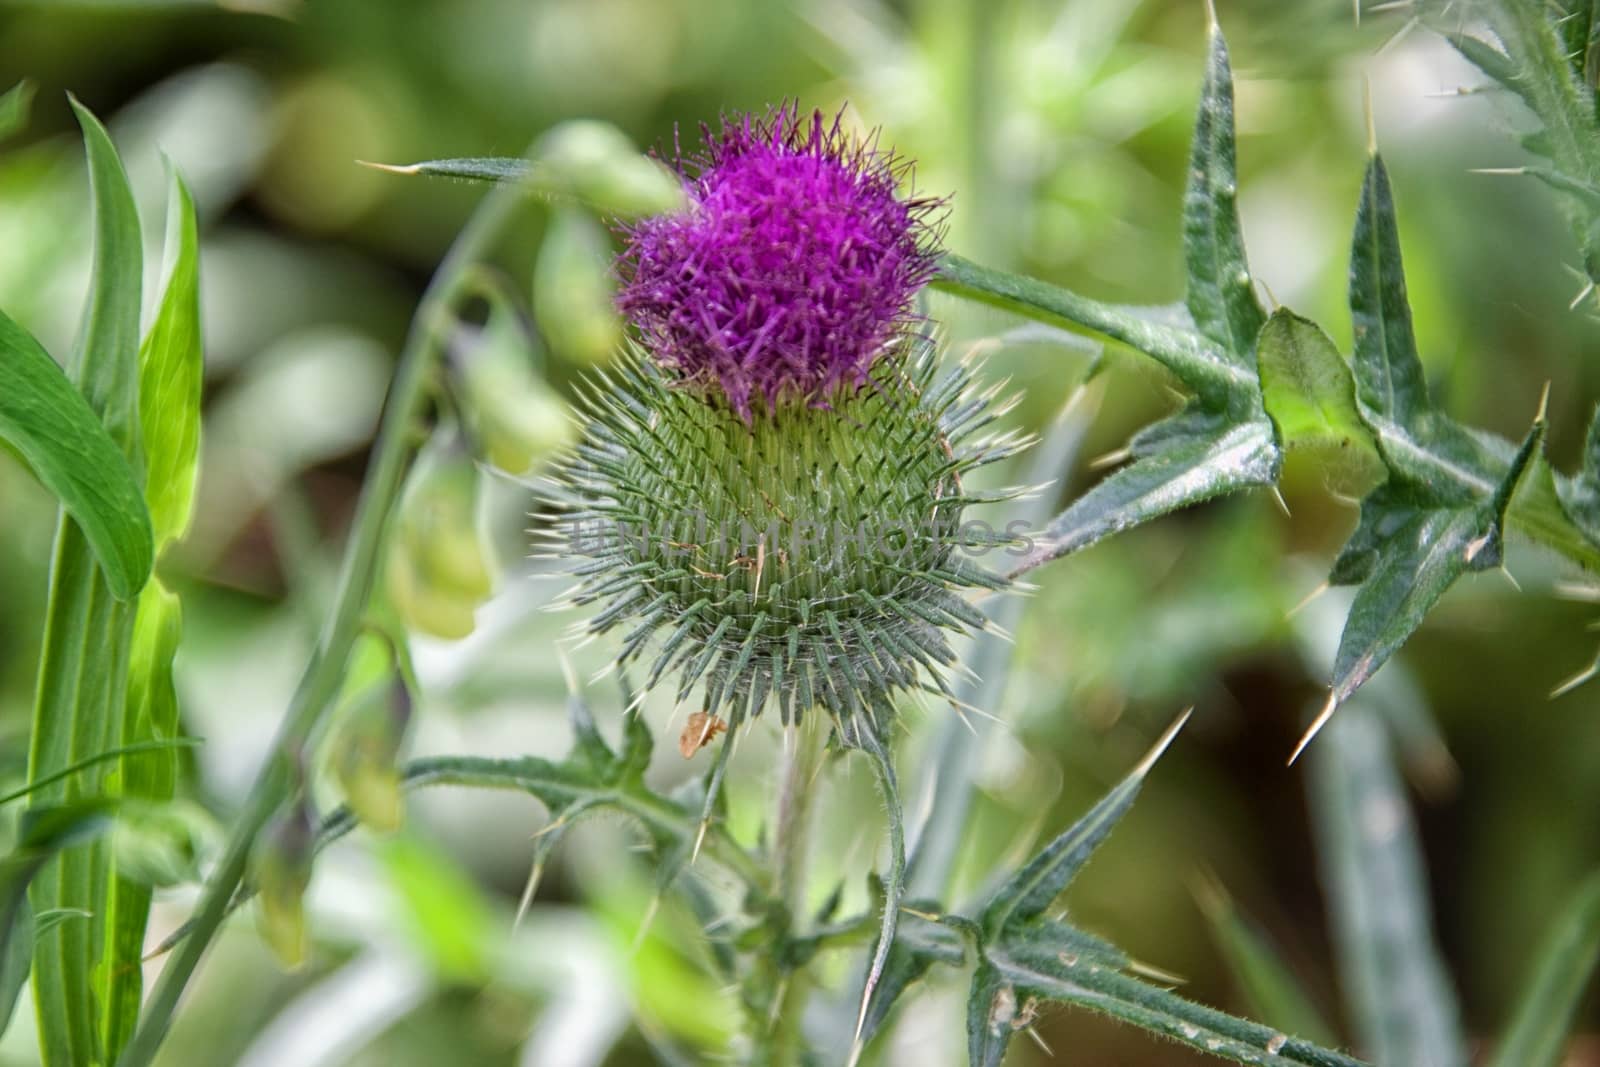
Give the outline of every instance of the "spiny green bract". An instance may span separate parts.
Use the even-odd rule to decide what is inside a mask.
[[[557,524],[558,555],[580,558],[572,602],[600,606],[584,626],[591,634],[623,630],[619,663],[651,656],[646,690],[676,670],[680,702],[702,683],[705,709],[737,724],[775,700],[786,724],[814,705],[849,723],[859,711],[880,719],[898,690],[948,691],[941,673],[955,658],[949,637],[987,623],[961,591],[1002,588],[1006,581],[977,560],[983,553],[1003,551],[1008,539],[984,524],[962,522],[967,505],[1014,496],[1015,489],[978,495],[962,484],[973,469],[1013,454],[1028,443],[1014,433],[980,434],[999,414],[992,390],[977,394],[964,367],[936,377],[934,343],[918,337],[880,360],[868,385],[836,390],[825,406],[788,405],[744,419],[729,406],[672,383],[636,352],[616,379],[598,382],[585,399],[588,432],[565,471],[564,490],[576,507]]]

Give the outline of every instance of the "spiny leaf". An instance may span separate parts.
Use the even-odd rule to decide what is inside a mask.
[[[1181,413],[1145,429],[1129,444],[1134,463],[1106,478],[1049,523],[1010,572],[1013,576],[1091,545],[1105,537],[1182,508],[1244,488],[1273,484],[1282,461],[1274,427],[1264,414],[1239,421],[1192,404]]]
[[[1203,913],[1230,972],[1242,991],[1256,1018],[1324,1046],[1335,1043],[1334,1034],[1266,934],[1241,914],[1220,886],[1205,882],[1197,892]]]
[[[1137,796],[1146,775],[1188,719],[1189,713],[1185,712],[1173,724],[1132,772],[1074,824],[1056,838],[993,894],[984,909],[980,922],[985,938],[997,938],[1011,925],[1026,922],[1042,914],[1064,890],[1130,807]]]
[[[1022,1028],[1042,1000],[1067,1004],[1104,1014],[1216,1057],[1261,1067],[1363,1067],[1361,1061],[1275,1029],[1203,1006],[1049,941],[1010,940],[1002,947],[986,949],[982,978],[989,993],[985,1052],[1009,1038],[1008,1030]],[[973,1001],[969,1001],[969,1028],[972,1023]],[[982,1062],[999,1063],[998,1055]],[[974,997],[980,991],[975,980]]]
[[[120,599],[135,596],[150,574],[153,553],[150,519],[132,468],[85,399],[35,339],[0,312],[0,440],[9,445],[79,525],[104,570],[108,584]]]
[[[1194,130],[1188,182],[1184,200],[1184,241],[1188,280],[1186,305],[1199,331],[1222,348],[1237,366],[1253,368],[1255,344],[1266,317],[1255,294],[1244,250],[1236,203],[1237,187],[1233,86],[1228,50],[1220,29],[1212,22],[1206,74]]]
[[[1322,875],[1334,924],[1334,939],[1346,997],[1352,1005],[1360,1042],[1380,1064],[1413,1067],[1461,1067],[1466,1063],[1456,999],[1434,944],[1425,870],[1407,800],[1395,768],[1384,726],[1367,708],[1355,703],[1331,724],[1313,754],[1309,784]]]
[[[1274,312],[1260,333],[1256,348],[1266,411],[1271,416],[1288,450],[1311,449],[1346,491],[1365,493],[1387,476],[1383,462],[1356,406],[1351,370],[1328,336],[1314,323],[1282,307]]]
[[[1556,1067],[1561,1061],[1575,1015],[1600,958],[1600,875],[1590,876],[1550,926],[1508,1030],[1491,1063],[1491,1067]]]
[[[198,234],[193,197],[175,169],[171,174],[166,241],[167,281],[156,317],[141,346],[139,405],[146,465],[146,495],[157,548],[182,537],[191,517],[197,470],[203,354],[200,319]]]

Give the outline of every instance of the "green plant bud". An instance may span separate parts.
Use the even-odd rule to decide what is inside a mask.
[[[593,120],[570,120],[551,128],[537,145],[535,158],[546,167],[551,178],[603,213],[625,217],[648,216],[682,209],[683,194],[678,181],[668,170],[640,152],[624,133],[611,124]]]
[[[475,624],[475,608],[491,595],[493,581],[487,554],[478,529],[477,512],[480,475],[455,429],[446,427],[438,431],[423,450],[411,474],[400,507],[386,567],[387,591],[398,615],[412,630],[454,640],[470,634]]]
[[[483,459],[499,469],[515,475],[528,474],[542,461],[552,457],[571,444],[577,430],[562,400],[534,370],[532,340],[519,317],[511,308],[495,304],[483,329],[453,357],[472,437]]]
[[[311,809],[303,796],[280,811],[263,829],[257,840],[252,858],[252,878],[257,894],[258,925],[263,938],[284,966],[293,970],[303,965],[309,954],[309,937],[304,913],[303,898],[311,878],[315,831]]]
[[[338,729],[332,743],[332,768],[348,804],[364,824],[381,833],[391,833],[400,827],[403,811],[400,771],[397,760],[412,714],[411,694],[398,674],[386,684],[369,687],[355,702]]]
[[[1025,446],[1015,435],[975,436],[994,416],[987,396],[973,395],[963,368],[936,380],[933,345],[919,338],[880,360],[866,386],[840,388],[824,404],[797,402],[754,411],[747,422],[724,401],[669,382],[644,358],[630,359],[615,386],[588,399],[589,431],[567,472],[571,491],[581,504],[559,532],[562,553],[582,557],[574,601],[600,607],[587,625],[594,632],[622,631],[621,661],[650,656],[647,687],[675,670],[681,700],[700,685],[708,716],[726,706],[731,727],[775,700],[786,723],[816,704],[846,724],[860,711],[875,717],[889,710],[895,691],[924,688],[946,691],[942,669],[956,660],[950,638],[986,623],[962,591],[1000,588],[1006,581],[980,561],[982,556],[1003,556],[1010,540],[981,524],[962,525],[963,509],[978,498],[962,487],[966,474]]]
[[[533,306],[538,327],[556,354],[570,362],[588,365],[610,361],[621,339],[621,323],[613,305],[614,290],[610,264],[610,248],[605,230],[595,218],[578,208],[558,207],[553,209],[533,277]]]

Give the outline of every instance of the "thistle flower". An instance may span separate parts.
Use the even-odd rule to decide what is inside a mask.
[[[1021,436],[982,432],[1000,412],[972,388],[965,367],[939,375],[936,344],[914,330],[913,302],[936,254],[924,220],[930,202],[900,200],[894,190],[902,165],[814,115],[802,124],[787,110],[724,125],[689,185],[691,209],[636,225],[624,256],[622,306],[643,337],[611,378],[600,371],[583,405],[588,430],[563,474],[571,509],[557,527],[558,555],[579,558],[573,602],[599,607],[584,625],[592,634],[622,630],[620,663],[648,657],[647,691],[675,672],[680,702],[699,687],[705,723],[724,713],[730,731],[774,703],[786,723],[819,706],[847,731],[886,724],[896,692],[925,688],[948,693],[943,672],[956,661],[950,638],[987,622],[962,593],[1006,584],[974,557],[1004,541],[961,523],[967,505],[1006,496],[973,494],[963,483],[971,471],[1026,446]]]
[[[746,422],[754,406],[773,410],[786,397],[822,402],[841,385],[863,386],[874,361],[914,326],[913,300],[934,269],[936,236],[928,221],[938,201],[899,197],[897,187],[910,168],[870,139],[857,140],[817,111],[805,119],[787,105],[762,117],[725,121],[719,134],[704,129],[704,153],[683,161],[688,210],[644,219],[630,228],[619,267],[624,283],[617,304],[638,328],[654,358],[689,383],[718,391]]]

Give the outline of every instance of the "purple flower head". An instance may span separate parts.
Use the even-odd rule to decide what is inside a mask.
[[[687,211],[647,219],[626,230],[618,307],[637,326],[654,357],[688,383],[718,389],[746,422],[754,404],[771,410],[786,398],[822,405],[837,387],[864,385],[874,361],[915,323],[914,296],[935,270],[937,235],[928,218],[941,202],[897,196],[897,186],[909,167],[870,138],[857,140],[817,111],[805,118],[789,104],[763,116],[724,120],[720,133],[703,128],[704,152],[688,160],[679,159],[688,198]]]

